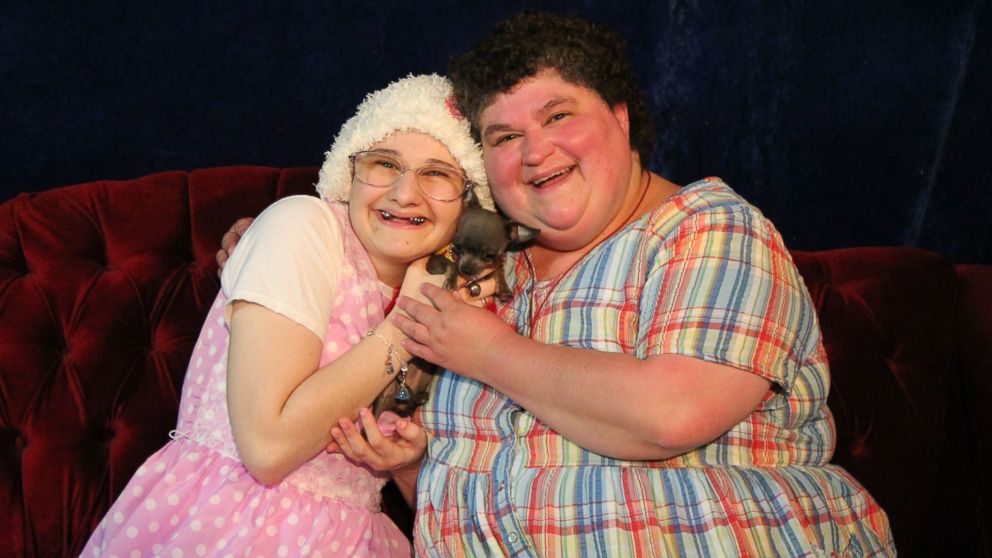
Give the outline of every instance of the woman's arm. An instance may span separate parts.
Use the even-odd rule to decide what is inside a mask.
[[[641,360],[634,356],[543,344],[519,335],[495,316],[463,303],[442,290],[426,285],[422,288],[434,306],[402,298],[398,305],[413,318],[397,315],[392,319],[410,338],[402,343],[410,353],[490,385],[504,393],[558,432],[585,448],[601,454],[624,459],[662,459],[678,455],[713,440],[738,423],[759,405],[769,388],[771,382],[749,372],[684,356],[660,355]]]
[[[386,345],[379,337],[367,337],[325,367],[317,369],[323,342],[306,328],[284,316],[257,304],[237,301],[233,303],[228,369],[228,403],[234,438],[245,466],[261,483],[274,484],[317,454],[332,440],[331,429],[340,417],[355,417],[358,409],[367,405],[392,378],[385,373],[384,364]],[[398,344],[403,334],[385,321],[378,329],[394,347],[394,359],[409,358]]]

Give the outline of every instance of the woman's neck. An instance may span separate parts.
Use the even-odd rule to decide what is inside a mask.
[[[630,190],[626,201],[613,219],[595,239],[579,249],[567,251],[559,251],[538,244],[529,249],[531,262],[539,281],[555,278],[566,273],[597,246],[640,217],[657,207],[674,192],[678,190],[678,186],[646,170],[641,172],[636,187]]]

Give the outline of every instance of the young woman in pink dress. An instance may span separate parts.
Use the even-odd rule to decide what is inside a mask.
[[[408,540],[380,509],[380,491],[388,475],[324,448],[333,444],[331,430],[343,416],[353,420],[390,382],[395,382],[409,357],[399,344],[405,335],[386,318],[398,293],[419,298],[417,287],[424,281],[442,281],[425,273],[423,261],[450,241],[465,200],[472,194],[486,207],[492,207],[479,147],[471,138],[468,124],[451,106],[449,81],[434,75],[407,77],[369,95],[341,130],[326,155],[317,186],[320,197],[296,196],[277,201],[255,220],[224,267],[221,291],[208,315],[191,358],[182,393],[179,419],[171,441],[142,465],[93,534],[82,556],[410,556]],[[424,438],[404,420],[384,414],[378,425],[388,433],[395,427],[396,447],[415,456],[423,451]],[[416,470],[392,472],[399,486],[410,494]]]

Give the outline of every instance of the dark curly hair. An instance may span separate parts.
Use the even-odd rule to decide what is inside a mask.
[[[567,81],[593,90],[611,107],[627,104],[630,123],[630,143],[639,154],[643,166],[647,165],[654,149],[655,139],[652,123],[642,92],[628,59],[625,41],[619,34],[602,26],[583,19],[545,12],[526,11],[510,17],[497,24],[488,36],[467,52],[452,59],[449,70],[459,110],[470,120],[473,137],[480,141],[479,116],[498,94],[508,92],[521,81],[547,69],[554,69]]]

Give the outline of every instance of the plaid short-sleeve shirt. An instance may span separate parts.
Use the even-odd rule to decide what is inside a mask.
[[[830,376],[811,299],[780,237],[769,221],[716,178],[683,187],[666,203],[608,239],[558,281],[537,282],[525,252],[513,259],[507,276],[514,298],[499,313],[521,333],[542,342],[632,355],[679,354],[732,366],[771,380],[773,388],[757,410],[714,442],[682,455],[663,461],[625,461],[593,453],[569,441],[497,390],[444,370],[422,416],[431,438],[418,483],[418,508],[415,536],[417,553],[432,556],[874,556],[895,554],[886,515],[865,490],[841,468],[828,464],[834,445],[833,421],[826,404]]]

